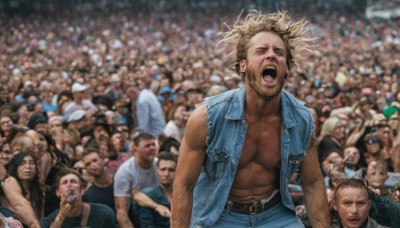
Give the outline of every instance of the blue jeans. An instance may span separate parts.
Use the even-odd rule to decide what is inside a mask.
[[[263,212],[256,214],[250,214],[250,215],[231,212],[227,210],[224,210],[219,218],[216,223],[211,226],[214,228],[240,227],[257,227],[276,228],[280,227],[291,228],[304,228],[304,226],[296,215],[295,212],[285,207],[282,202],[281,202],[273,207]]]

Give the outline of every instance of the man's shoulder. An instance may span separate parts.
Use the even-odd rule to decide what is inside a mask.
[[[241,87],[231,90],[229,90],[225,92],[209,97],[208,97],[204,99],[205,103],[209,106],[214,106],[212,105],[220,104],[227,101],[232,100],[232,98],[236,95],[239,90],[240,92]]]

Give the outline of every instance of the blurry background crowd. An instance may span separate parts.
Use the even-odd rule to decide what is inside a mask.
[[[285,8],[294,18],[306,17],[311,22],[307,29],[310,36],[315,37],[314,52],[299,60],[300,66],[291,72],[285,84],[285,89],[304,102],[314,113],[319,158],[329,194],[340,180],[352,177],[364,178],[375,188],[395,202],[399,203],[400,157],[400,23],[399,16],[384,14],[390,9],[400,8],[398,1],[272,1],[262,0],[222,1],[193,1],[189,0],[149,1],[44,1],[11,0],[0,3],[0,100],[1,110],[0,127],[1,141],[0,160],[3,174],[10,166],[14,155],[21,151],[32,152],[47,199],[51,197],[56,173],[60,166],[74,167],[90,185],[94,178],[94,170],[87,171],[89,165],[82,160],[82,154],[92,151],[98,153],[107,172],[114,175],[122,164],[135,154],[139,145],[134,143],[136,135],[146,132],[156,137],[155,153],[167,152],[177,156],[188,116],[204,98],[241,86],[240,76],[236,75],[228,52],[216,46],[222,22],[233,23],[241,12],[255,7],[269,11]],[[293,200],[302,205],[298,176],[292,176]],[[44,215],[52,212],[58,205],[50,199],[44,202]],[[372,15],[373,10],[383,12],[378,18]]]

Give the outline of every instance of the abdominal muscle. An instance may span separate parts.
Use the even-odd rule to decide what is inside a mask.
[[[242,167],[238,168],[237,172],[232,185],[229,196],[229,200],[237,202],[252,202],[259,201],[266,198],[270,197],[274,190],[279,188],[278,181],[279,168],[277,168],[270,170],[265,169],[264,167],[259,164],[255,162],[251,162]]]

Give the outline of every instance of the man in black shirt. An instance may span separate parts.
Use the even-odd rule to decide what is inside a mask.
[[[93,181],[92,185],[85,193],[83,197],[84,201],[87,202],[97,203],[104,204],[108,206],[115,211],[114,197],[113,192],[113,176],[105,167],[103,161],[98,153],[97,149],[91,149],[86,151],[82,155],[82,159],[85,165],[85,170],[86,168],[87,173],[93,177]]]

